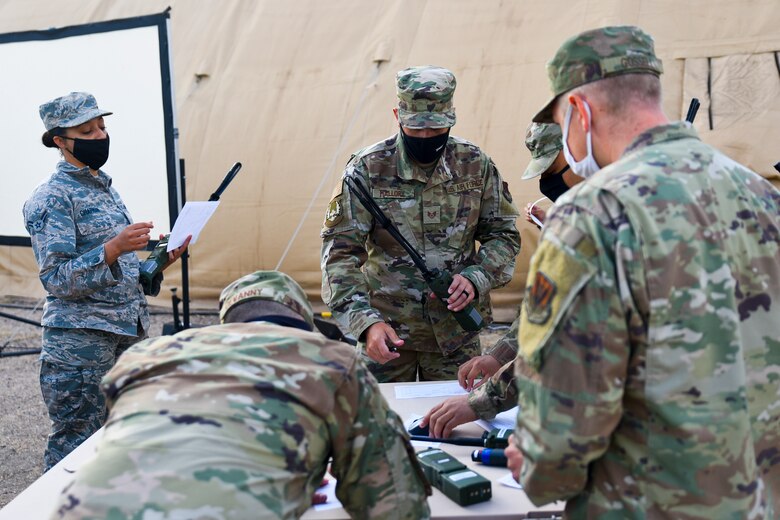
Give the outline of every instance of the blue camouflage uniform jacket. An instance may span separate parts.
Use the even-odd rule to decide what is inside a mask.
[[[95,178],[87,168],[80,169],[62,160],[50,178],[39,185],[25,203],[23,210],[26,228],[31,237],[33,251],[40,269],[39,278],[48,293],[41,324],[47,327],[96,329],[122,335],[138,336],[138,322],[148,331],[149,319],[146,299],[139,281],[139,260],[134,252],[122,254],[111,267],[105,263],[104,244],[132,223],[132,218],[116,190],[111,187],[112,179],[101,170]]]

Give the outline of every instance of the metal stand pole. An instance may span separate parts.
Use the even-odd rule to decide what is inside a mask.
[[[183,314],[183,329],[187,329],[190,328],[190,301],[189,290],[188,267],[189,252],[185,251],[180,258],[181,262],[182,280],[182,292]],[[186,203],[186,185],[185,162],[182,157],[180,160],[180,175],[182,206]]]

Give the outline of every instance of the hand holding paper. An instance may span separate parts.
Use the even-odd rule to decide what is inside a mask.
[[[211,217],[219,204],[219,201],[196,201],[194,202],[187,202],[180,213],[170,234],[167,250],[169,252],[181,246],[189,235],[193,235],[190,244],[196,243],[200,232]]]

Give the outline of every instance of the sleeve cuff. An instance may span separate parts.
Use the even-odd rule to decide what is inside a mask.
[[[119,259],[114,264],[109,266],[105,260],[105,250],[104,245],[100,245],[85,254],[83,257],[84,263],[98,272],[98,286],[94,288],[109,287],[117,285],[122,278],[123,274]]]
[[[359,341],[363,341],[361,337],[368,328],[375,323],[384,322],[383,318],[377,313],[373,313],[363,314],[350,321],[349,328],[354,337]]]
[[[486,304],[488,295],[492,288],[492,284],[485,271],[482,267],[474,265],[466,267],[459,273],[470,281],[476,289],[479,296],[479,303]]]
[[[506,336],[504,336],[495,344],[486,350],[485,354],[494,357],[502,366],[514,360],[517,354],[518,349],[518,345],[516,341],[508,340]]]
[[[493,401],[488,394],[487,389],[487,383],[468,393],[468,404],[480,420],[493,420],[497,414],[497,410],[493,403]]]

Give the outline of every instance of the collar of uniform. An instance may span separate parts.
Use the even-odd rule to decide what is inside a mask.
[[[687,138],[699,139],[697,132],[688,122],[679,121],[654,127],[638,135],[624,151],[623,156],[651,145],[663,142]]]
[[[447,163],[446,158],[449,152],[449,140],[445,147],[445,151],[439,160],[434,170],[431,174],[429,178],[424,169],[418,166],[408,155],[405,149],[400,133],[396,135],[396,146],[398,150],[397,172],[400,178],[406,180],[417,180],[427,185],[428,187],[433,186],[452,180],[452,175]]]
[[[88,167],[79,168],[64,160],[57,163],[57,171],[67,174],[76,179],[87,184],[94,183],[106,188],[110,187],[112,183],[111,177],[106,174],[101,170],[98,170],[98,175],[93,177]]]

